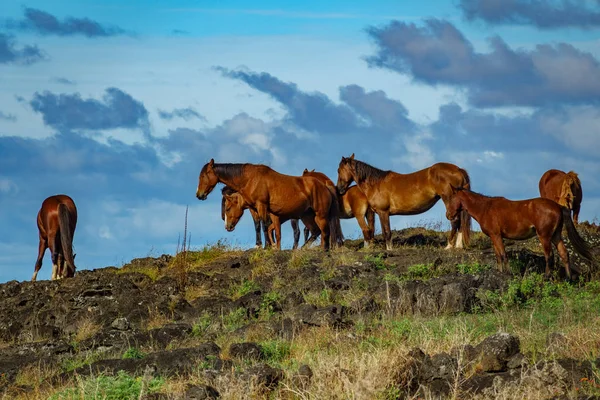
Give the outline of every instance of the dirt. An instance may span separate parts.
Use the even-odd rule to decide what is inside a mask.
[[[458,264],[495,265],[495,257],[487,239],[478,236],[469,250],[443,250],[446,234],[422,229],[410,229],[393,233],[395,250],[357,251],[363,241],[347,241],[344,256],[336,258],[316,250],[305,251],[299,257],[290,252],[239,251],[207,262],[186,273],[184,285],[175,272],[171,256],[137,259],[119,269],[113,267],[78,272],[74,278],[57,281],[21,282],[13,281],[0,285],[0,375],[0,390],[9,393],[17,388],[25,392],[32,388],[16,381],[18,374],[27,367],[45,365],[56,373],[46,378],[49,385],[76,375],[107,373],[123,370],[135,375],[184,376],[197,370],[199,364],[214,377],[237,366],[240,378],[258,382],[268,388],[278,385],[285,372],[262,363],[245,368],[244,360],[264,361],[262,349],[254,343],[234,343],[225,350],[214,344],[215,331],[199,335],[194,324],[203,319],[209,321],[239,310],[248,323],[235,328],[233,335],[259,327],[270,330],[274,338],[291,339],[302,330],[328,325],[343,330],[354,325],[356,316],[384,310],[398,314],[432,316],[474,312],[480,305],[478,290],[503,291],[512,276],[492,270],[470,274],[455,272]],[[567,359],[528,366],[519,350],[519,339],[506,334],[489,338],[474,348],[458,349],[456,354],[427,355],[416,348],[410,355],[410,363],[398,379],[398,386],[414,395],[425,392],[444,394],[457,382],[456,372],[459,361],[477,364],[476,373],[458,379],[466,392],[488,396],[501,385],[511,385],[528,379],[565,387],[591,373],[593,363]],[[536,242],[509,244],[507,249],[511,258],[517,261],[518,273],[528,270],[543,271],[544,260],[536,250]],[[307,301],[306,293],[333,293],[332,298],[341,299],[350,294],[358,294],[350,301],[322,305]],[[215,389],[209,386],[190,386],[190,398],[216,398]],[[426,265],[433,277],[413,277],[410,271],[416,265]],[[306,385],[312,377],[312,371],[306,366],[293,379]],[[129,348],[148,349],[142,358],[122,358]],[[587,238],[597,243],[600,232],[594,236],[593,225]],[[80,365],[64,366],[72,359],[87,360]],[[255,285],[247,290],[240,289],[249,280]],[[257,318],[267,309],[271,318]],[[199,337],[204,341],[201,345],[191,340]],[[269,294],[275,292],[277,297],[269,300]]]

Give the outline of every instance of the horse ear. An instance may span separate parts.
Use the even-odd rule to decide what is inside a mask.
[[[315,168],[314,170],[313,168],[311,172],[315,172]]]
[[[212,167],[214,166],[214,160],[212,157],[209,163],[209,166]]]
[[[456,194],[458,192],[458,188],[457,188],[451,184],[450,185],[452,192],[452,194]]]
[[[355,155],[353,152],[352,154],[349,158],[349,159],[354,160]]]
[[[305,174],[309,172],[307,168],[305,168],[303,172],[303,174]]]

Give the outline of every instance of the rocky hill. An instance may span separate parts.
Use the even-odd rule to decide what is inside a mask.
[[[574,256],[573,261],[585,272],[573,282],[566,282],[559,273],[560,262],[557,257],[555,278],[543,280],[544,260],[537,240],[507,244],[513,274],[496,273],[494,255],[488,239],[479,233],[468,250],[443,250],[446,233],[416,228],[394,232],[394,250],[361,249],[361,241],[348,241],[345,246],[326,255],[318,249],[291,251],[255,250],[241,251],[219,244],[176,255],[137,259],[124,266],[78,272],[74,278],[60,281],[10,282],[0,285],[0,387],[4,398],[108,399],[317,398],[395,399],[400,398],[527,398],[531,399],[590,398],[600,395],[600,287],[594,267]],[[587,241],[597,247],[600,242],[600,228],[586,222],[579,227]]]

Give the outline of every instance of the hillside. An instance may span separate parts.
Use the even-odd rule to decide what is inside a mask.
[[[123,266],[78,272],[74,278],[60,281],[10,282],[0,285],[0,390],[5,398],[39,399],[102,399],[107,398],[155,399],[266,398],[297,399],[350,398],[369,399],[422,398],[567,399],[600,397],[600,284],[595,270],[575,256],[571,258],[585,273],[571,284],[558,277],[550,282],[543,279],[544,260],[536,239],[517,243],[506,241],[513,274],[499,274],[495,269],[495,258],[487,237],[477,233],[469,250],[443,250],[447,233],[415,228],[394,232],[394,250],[361,249],[362,241],[354,240],[325,256],[319,248],[298,251],[236,250],[220,243],[174,256],[135,259]],[[600,241],[600,226],[584,223],[578,230],[596,249]],[[563,269],[557,257],[555,270]]]

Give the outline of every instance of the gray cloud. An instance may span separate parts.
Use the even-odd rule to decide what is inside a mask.
[[[260,73],[248,72],[239,70],[234,71],[221,67],[215,67],[223,76],[243,81],[253,88],[267,94],[284,106],[288,113],[288,120],[310,132],[317,132],[329,134],[346,134],[361,127],[361,121],[347,105],[338,105],[332,102],[327,96],[320,92],[308,93],[299,90],[296,84],[284,82],[266,72]]]
[[[600,3],[594,2],[563,0],[558,1],[526,0],[460,0],[459,6],[467,20],[482,20],[489,24],[526,25],[532,25],[542,29],[566,28],[571,27],[586,29],[600,27]]]
[[[111,27],[102,25],[95,21],[88,18],[80,18],[68,17],[61,21],[53,15],[47,12],[38,9],[30,8],[25,8],[24,13],[24,19],[20,20],[9,20],[5,25],[10,29],[15,29],[25,31],[31,31],[43,35],[52,35],[65,36],[82,35],[89,38],[98,37],[104,37],[127,34],[124,30],[118,27]]]
[[[12,122],[16,122],[17,119],[15,115],[13,114],[8,113],[8,114],[1,111],[0,112],[0,120],[3,120]]]
[[[539,106],[555,104],[580,104],[600,102],[600,62],[590,54],[581,51],[568,44],[539,45],[533,50],[513,50],[499,37],[490,38],[491,53],[477,53],[470,42],[449,22],[434,19],[426,20],[424,27],[397,21],[383,27],[370,27],[367,32],[377,46],[377,54],[365,58],[370,66],[388,69],[411,76],[417,81],[431,85],[444,84],[466,88],[469,100],[472,104],[482,107],[505,106]]]
[[[16,43],[14,36],[0,33],[0,64],[6,64],[11,63],[25,65],[33,64],[33,63],[41,61],[47,58],[43,52],[37,46],[27,45],[19,49],[16,47]]]
[[[171,120],[175,118],[180,118],[188,121],[192,119],[198,119],[206,122],[206,118],[200,114],[194,109],[191,107],[186,107],[188,108],[173,109],[173,111],[169,112],[162,110],[158,110],[158,114],[161,119],[166,120]]]
[[[52,82],[67,85],[76,85],[76,82],[63,77],[56,77],[51,80]]]
[[[82,99],[79,93],[71,94],[56,94],[46,91],[42,93],[35,93],[30,103],[33,110],[42,114],[44,123],[61,131],[82,129],[93,130],[123,128],[135,128],[146,129],[148,125],[148,113],[143,104],[118,88],[108,88],[101,102],[94,99]]]

